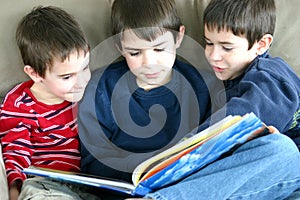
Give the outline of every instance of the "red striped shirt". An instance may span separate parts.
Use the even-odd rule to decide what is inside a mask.
[[[6,96],[1,106],[0,115],[0,135],[3,151],[3,156],[7,173],[9,186],[14,181],[18,179],[23,181],[27,177],[20,171],[24,168],[31,166],[44,167],[54,169],[78,172],[80,169],[79,138],[78,137],[76,116],[77,110],[77,104],[71,103],[66,101],[60,104],[52,105],[47,105],[37,101],[30,91],[33,82],[31,80],[20,84],[13,88]]]

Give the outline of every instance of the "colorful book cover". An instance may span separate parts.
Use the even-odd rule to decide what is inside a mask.
[[[268,129],[261,120],[252,113],[241,116],[229,116],[205,130],[179,143],[142,163],[134,170],[132,178],[133,184],[117,180],[91,176],[84,174],[76,174],[67,172],[30,167],[23,170],[23,172],[32,175],[47,177],[54,179],[88,185],[136,196],[143,196],[148,193],[176,182],[194,173],[209,164],[215,161],[223,155],[229,152],[236,147],[256,137],[263,135],[268,134]]]

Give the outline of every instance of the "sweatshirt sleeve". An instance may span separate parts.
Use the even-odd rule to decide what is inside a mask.
[[[110,105],[105,105],[105,101],[97,101],[94,99],[100,99],[94,96],[103,96],[101,91],[97,90],[97,87],[103,71],[99,70],[94,72],[90,81],[85,91],[85,94],[82,100],[79,104],[78,121],[78,129],[80,138],[81,146],[81,168],[82,172],[91,174],[95,174],[101,176],[104,174],[106,169],[102,163],[98,161],[99,158],[108,157],[112,157],[111,152],[113,152],[114,148],[111,143],[108,139],[109,135],[112,131],[110,128],[114,126],[112,125],[108,126],[107,124],[104,124],[98,120],[96,112],[100,110],[96,107],[100,106],[108,109],[101,114],[105,115],[105,123],[111,123],[111,117],[109,116],[111,113],[110,109]]]
[[[227,114],[244,114],[247,112],[253,112],[264,122],[269,125],[273,125],[281,132],[285,132],[290,128],[292,120],[294,114],[297,110],[299,105],[299,95],[296,89],[289,80],[279,79],[264,71],[260,71],[254,72],[250,71],[240,83],[238,89],[238,96],[230,98],[227,104]]]
[[[21,122],[18,126],[12,129],[1,139],[3,151],[3,157],[7,174],[8,183],[9,187],[15,180],[21,180],[22,183],[26,179],[26,175],[20,171],[30,166],[31,162],[31,157],[33,153],[31,148],[30,139],[30,135],[28,130],[26,126]]]
[[[205,123],[201,125],[199,129],[202,130],[208,126],[211,120],[219,121],[226,115],[243,115],[250,112],[255,113],[265,124],[275,126],[280,132],[284,132],[288,131],[292,123],[294,114],[297,112],[299,105],[299,94],[297,86],[290,78],[283,78],[283,75],[268,71],[255,68],[247,72],[246,74],[239,83],[239,84],[230,89],[226,92],[227,96],[227,103],[219,110],[212,115]]]

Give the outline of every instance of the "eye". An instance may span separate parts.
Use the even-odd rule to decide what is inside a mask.
[[[226,51],[230,51],[234,48],[230,47],[223,46],[222,48]]]
[[[157,48],[153,50],[157,52],[161,52],[165,51],[165,48]]]
[[[130,56],[138,56],[140,53],[140,51],[136,51],[138,52],[129,52]]]
[[[208,46],[212,46],[214,44],[212,42],[206,41],[205,40],[205,44]]]
[[[68,80],[72,77],[71,73],[70,75],[66,75],[61,77],[62,80]]]

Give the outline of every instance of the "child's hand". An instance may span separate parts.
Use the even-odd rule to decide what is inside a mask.
[[[17,200],[19,195],[19,191],[18,186],[16,183],[13,183],[10,188],[9,191],[9,200]]]
[[[268,126],[269,132],[272,133],[279,133],[278,129],[276,127],[272,126]]]

